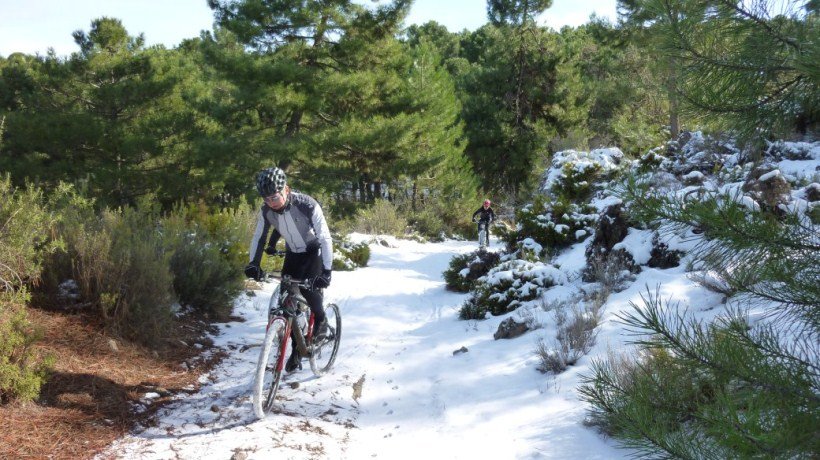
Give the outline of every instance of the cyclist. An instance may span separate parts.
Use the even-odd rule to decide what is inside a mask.
[[[328,327],[323,307],[323,289],[329,286],[331,279],[332,259],[333,249],[331,236],[321,208],[317,201],[308,195],[291,190],[287,184],[286,175],[280,168],[272,167],[258,172],[256,180],[256,188],[264,202],[260,211],[255,232],[250,245],[250,262],[245,268],[245,275],[258,280],[265,276],[260,266],[263,253],[274,254],[276,245],[280,237],[284,237],[286,251],[281,275],[288,275],[297,279],[309,280],[313,290],[300,289],[315,316],[317,338],[321,338],[328,333]],[[287,362],[285,370],[291,372],[301,368],[301,358],[294,342],[293,350]],[[270,239],[265,247],[266,238],[271,226],[273,227]]]
[[[485,199],[482,206],[472,214],[472,222],[474,223],[478,222],[479,226],[485,225],[486,241],[488,247],[489,245],[489,234],[490,224],[496,219],[496,215],[491,207],[491,202],[489,199]]]

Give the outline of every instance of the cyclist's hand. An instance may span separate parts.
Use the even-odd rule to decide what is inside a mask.
[[[252,263],[246,266],[244,270],[245,275],[249,278],[254,279],[258,281],[265,277],[265,273],[260,266]]]
[[[323,269],[322,274],[312,279],[311,283],[311,287],[313,290],[326,288],[329,287],[331,280],[331,270],[327,269]]]
[[[269,255],[277,255],[277,251],[275,247],[275,246],[268,245],[264,250],[265,253]]]

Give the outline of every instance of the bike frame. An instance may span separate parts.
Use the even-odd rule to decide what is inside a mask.
[[[294,331],[293,324],[295,316],[286,316],[282,314],[269,315],[269,320],[266,327],[266,333],[277,318],[282,318],[286,324],[285,330],[283,335],[282,352],[278,358],[276,365],[276,371],[280,372],[284,369],[285,357],[287,353],[289,339]],[[315,315],[311,309],[308,321],[307,334],[303,334],[299,327],[295,333],[297,345],[303,355],[308,353],[306,344],[311,342],[313,334],[313,328],[315,320]],[[277,312],[281,312],[285,308],[291,307],[295,311],[298,307],[294,305],[295,301],[292,297],[291,291],[285,290],[283,295],[281,284],[278,288],[280,296],[286,296],[278,301]]]
[[[479,221],[478,225],[479,247],[489,246],[489,223],[485,222]]]

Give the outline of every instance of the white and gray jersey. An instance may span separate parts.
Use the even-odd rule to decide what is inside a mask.
[[[276,212],[264,204],[258,216],[258,220],[254,236],[251,241],[250,254],[250,262],[258,265],[261,261],[266,242],[266,238],[272,224],[274,228],[271,240],[275,243],[280,235],[285,239],[287,251],[298,253],[303,253],[321,248],[323,268],[330,270],[332,266],[332,256],[333,252],[331,236],[321,208],[315,199],[307,195],[297,192],[289,192],[288,202],[282,212]]]

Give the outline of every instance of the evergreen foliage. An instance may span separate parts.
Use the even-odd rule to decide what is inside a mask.
[[[348,271],[367,266],[370,256],[370,249],[368,243],[364,242],[356,243],[352,243],[345,238],[339,239],[334,237],[334,245],[333,270],[339,270]]]
[[[588,102],[582,90],[579,70],[562,45],[562,37],[528,23],[517,27],[496,27],[487,25],[477,30],[462,42],[463,55],[469,61],[459,73],[459,91],[464,94],[462,116],[468,141],[466,151],[485,190],[497,190],[514,195],[532,189],[535,179],[532,166],[540,158],[549,158],[551,140],[567,133],[586,121]]]
[[[41,334],[28,322],[25,303],[29,300],[28,286],[39,279],[43,257],[56,247],[56,243],[48,239],[48,233],[41,230],[53,226],[53,218],[45,208],[42,193],[36,189],[18,190],[12,187],[9,176],[0,177],[0,267],[0,404],[13,399],[25,401],[35,399],[53,363],[49,357],[39,356],[32,347],[41,338]]]
[[[621,318],[638,335],[649,338],[636,340],[645,351],[643,359],[638,360],[616,357],[593,363],[593,374],[586,377],[580,391],[582,398],[591,404],[591,422],[638,452],[639,456],[657,458],[808,458],[817,453],[820,404],[817,397],[818,381],[816,329],[810,336],[799,336],[794,343],[779,328],[752,325],[741,311],[737,310],[709,325],[689,318],[675,306],[664,305],[657,294],[647,293],[641,306],[633,304],[634,310]]]
[[[487,313],[497,316],[513,311],[525,303],[537,300],[549,287],[566,283],[566,276],[553,266],[542,263],[518,259],[504,261],[490,269],[488,273],[475,281],[472,294],[460,308],[460,319],[485,319]]]
[[[231,314],[235,297],[241,292],[245,277],[240,268],[247,259],[246,252],[240,251],[247,243],[246,235],[239,223],[246,212],[223,211],[218,214],[193,214],[189,212],[187,217],[181,211],[162,219],[162,231],[166,241],[167,250],[172,254],[169,261],[170,269],[173,274],[173,288],[181,304],[190,306],[208,314],[218,320],[227,320]]]
[[[820,250],[817,223],[800,209],[761,208],[733,193],[707,193],[697,198],[690,195],[672,196],[650,191],[633,180],[626,183],[624,197],[635,219],[660,226],[661,233],[694,227],[701,230],[703,239],[690,254],[695,273],[709,274],[709,284],[730,296],[735,306],[711,323],[696,321],[676,305],[670,305],[651,293],[620,319],[634,331],[642,359],[613,358],[596,362],[580,391],[584,399],[591,404],[591,421],[642,455],[682,458],[808,458],[818,453],[818,415],[820,411],[818,369],[820,354],[818,347],[820,296],[816,283],[820,276]],[[748,315],[755,310],[758,317],[753,322]]]
[[[443,277],[448,289],[458,292],[469,292],[476,280],[487,274],[489,270],[497,265],[500,259],[500,254],[480,249],[479,250],[455,256],[451,260],[449,264],[448,269],[443,272]]]
[[[664,55],[675,68],[670,85],[691,113],[703,113],[716,123],[741,133],[745,138],[757,139],[797,132],[804,134],[817,129],[820,101],[817,35],[819,17],[806,0],[757,0],[749,2],[699,0],[695,1],[641,0],[620,0],[621,12],[633,23],[649,24]]]

